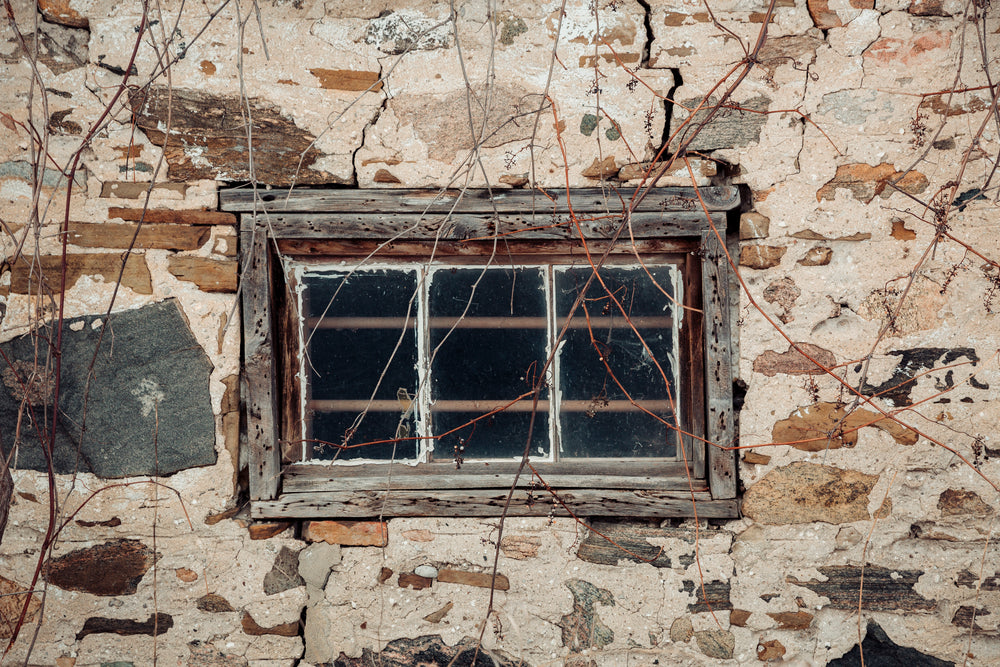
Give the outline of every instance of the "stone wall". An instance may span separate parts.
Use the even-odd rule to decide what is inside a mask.
[[[4,659],[40,665],[353,665],[470,664],[482,631],[480,664],[571,665],[743,664],[760,661],[850,665],[892,660],[931,665],[1000,663],[1000,562],[993,532],[998,503],[1000,242],[994,173],[998,152],[995,61],[999,46],[996,6],[945,0],[776,0],[772,12],[759,0],[610,0],[531,3],[415,0],[165,3],[151,5],[145,22],[140,2],[84,0],[13,0],[0,34],[0,216],[3,227],[0,435],[14,486],[0,554],[0,636],[11,637],[35,574],[39,575],[20,636]],[[218,211],[217,189],[235,183],[408,187],[613,187],[630,194],[662,147],[689,150],[691,170],[677,160],[658,184],[741,184],[747,201],[738,229],[740,386],[746,389],[739,420],[743,518],[720,523],[603,521],[596,526],[626,553],[566,518],[510,519],[499,540],[496,519],[395,519],[379,522],[251,523],[240,495],[238,259],[235,216]],[[51,399],[53,317],[63,316],[61,405],[50,476],[34,430],[46,415],[25,416],[22,405],[44,407]],[[491,615],[490,564],[500,554]],[[754,47],[768,17],[767,40]]]

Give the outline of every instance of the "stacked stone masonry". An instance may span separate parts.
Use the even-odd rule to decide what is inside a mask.
[[[0,662],[65,667],[168,665],[247,667],[450,664],[549,665],[860,664],[861,645],[867,664],[1000,665],[1000,564],[995,521],[1000,503],[1000,361],[1000,219],[995,171],[1000,152],[996,55],[1000,50],[998,3],[920,0],[573,0],[564,3],[503,0],[245,0],[144,3],[130,0],[9,0],[0,23],[0,352],[0,439],[14,485],[0,545],[0,637],[18,636]],[[594,525],[612,544],[570,518],[509,518],[499,539],[497,519],[389,518],[382,522],[250,522],[241,494],[239,261],[236,216],[218,210],[218,189],[253,180],[261,186],[607,188],[613,208],[679,147],[689,152],[659,177],[658,185],[739,184],[746,204],[730,225],[741,295],[738,322],[739,442],[739,451],[742,519],[639,522],[604,517]],[[63,313],[62,404],[50,477],[34,420],[22,409],[51,399],[55,359],[42,344]]]

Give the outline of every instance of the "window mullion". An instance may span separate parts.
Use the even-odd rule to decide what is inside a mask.
[[[549,418],[550,458],[554,462],[559,460],[560,438],[560,425],[559,413],[561,396],[559,382],[559,354],[553,352],[558,348],[556,341],[557,330],[556,303],[554,285],[554,275],[555,269],[553,265],[547,265],[545,269],[545,289],[547,320],[547,334],[546,359],[552,358],[552,363],[549,368],[546,379],[542,377],[542,381],[549,380]]]
[[[430,351],[429,310],[429,288],[432,275],[430,266],[422,265],[417,267],[417,306],[416,321],[417,363],[418,385],[415,399],[416,403],[414,414],[416,425],[416,433],[419,438],[418,462],[426,462],[432,460],[431,451],[434,447],[434,441],[429,439],[433,429],[430,406],[431,400]]]

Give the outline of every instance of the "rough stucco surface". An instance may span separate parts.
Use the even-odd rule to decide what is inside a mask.
[[[981,257],[950,241],[931,246],[936,230],[909,195],[928,202],[955,175],[991,100],[975,58],[965,57],[960,75],[969,92],[949,98],[965,26],[958,0],[778,0],[760,63],[742,83],[719,118],[698,137],[697,183],[740,183],[749,202],[742,224],[739,377],[748,387],[739,423],[741,454],[744,518],[701,525],[695,546],[694,521],[637,527],[632,534],[655,562],[593,557],[586,531],[570,519],[510,519],[501,542],[498,571],[510,585],[496,592],[494,616],[485,617],[490,591],[482,586],[497,547],[495,519],[391,519],[386,547],[308,544],[294,525],[253,526],[238,512],[240,323],[232,278],[237,270],[235,222],[208,223],[219,185],[249,178],[249,147],[262,183],[334,184],[363,187],[520,186],[532,179],[543,188],[638,183],[626,165],[648,161],[691,111],[677,102],[703,99],[744,55],[737,38],[755,41],[767,5],[754,0],[710,2],[722,31],[696,0],[613,1],[569,1],[561,18],[558,2],[456,2],[457,32],[445,1],[261,2],[259,23],[252,4],[232,2],[203,31],[210,5],[166,2],[154,30],[174,31],[170,77],[159,76],[149,94],[118,99],[113,121],[82,152],[68,219],[108,230],[80,227],[70,248],[65,318],[89,318],[129,311],[174,299],[210,369],[204,401],[215,419],[214,455],[165,478],[126,478],[113,486],[92,474],[47,476],[12,464],[15,490],[0,555],[4,594],[30,586],[48,523],[51,491],[66,523],[53,549],[45,605],[30,664],[41,665],[201,665],[277,667],[312,664],[413,664],[419,655],[442,664],[468,649],[485,625],[484,645],[500,664],[601,666],[851,662],[865,618],[864,652],[917,664],[1000,664],[1000,561],[992,534],[997,510],[1000,322],[995,263],[1000,242],[996,204],[970,191],[944,231],[973,245]],[[46,97],[49,164],[64,165],[113,96],[129,63],[142,6],[132,0],[44,0],[38,67]],[[26,232],[42,256],[57,256],[66,181],[50,168],[42,180],[43,226],[34,238],[26,103],[41,90],[9,24],[0,28],[0,218],[5,226],[0,341],[23,337],[57,302],[29,293],[33,273],[12,258]],[[796,340],[853,387],[861,383],[862,362],[871,354],[862,391],[945,444],[954,452],[870,417],[845,434],[838,417],[852,396],[788,346]],[[188,245],[143,237],[128,262],[136,267],[115,291],[122,253],[120,209],[139,209],[155,174],[148,207],[170,210],[176,219],[146,223],[154,227],[202,229]],[[965,166],[970,188],[982,183],[997,154],[997,128],[989,125]],[[153,73],[158,54],[144,41],[129,83],[141,87]],[[65,583],[96,554],[124,570]],[[775,434],[793,428],[815,440],[826,433],[835,446],[790,446]],[[34,3],[14,0],[12,7],[22,34],[36,32]],[[169,85],[177,91],[173,134],[162,123]],[[8,633],[20,609],[0,604],[0,629]],[[6,659],[23,660],[32,634],[28,628]],[[690,185],[687,168],[678,168],[660,183]],[[986,52],[1000,53],[1000,36],[984,36]],[[251,142],[243,129],[247,113],[258,121]],[[787,335],[755,313],[748,294]],[[4,454],[17,425],[3,423]],[[113,412],[121,407],[102,400],[89,409]],[[911,282],[907,274],[926,250],[927,258]],[[557,31],[559,59],[549,71]]]

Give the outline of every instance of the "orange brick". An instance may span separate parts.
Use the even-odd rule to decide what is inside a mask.
[[[388,541],[387,523],[375,521],[342,521],[326,520],[324,521],[309,521],[304,525],[303,535],[306,540],[312,542],[324,541],[328,543],[346,546],[386,546]]]

